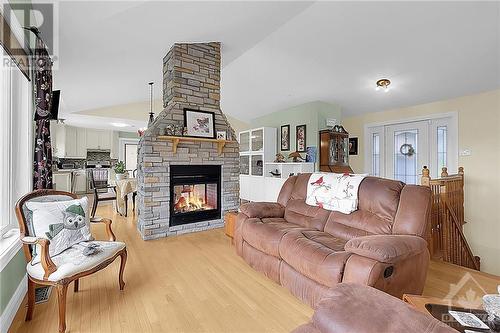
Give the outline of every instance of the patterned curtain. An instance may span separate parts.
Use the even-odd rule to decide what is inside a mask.
[[[50,125],[52,97],[52,62],[43,41],[37,35],[34,57],[35,75],[34,73],[35,105],[35,119],[36,125],[35,136],[33,186],[34,189],[49,189],[53,187],[52,178],[52,155],[50,131]]]

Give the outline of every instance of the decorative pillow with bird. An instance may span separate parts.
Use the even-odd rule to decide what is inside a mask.
[[[51,257],[60,253],[78,243],[86,241],[93,240],[90,231],[90,220],[88,212],[88,200],[85,196],[84,198],[67,201],[43,202],[27,202],[26,206],[32,213],[32,219],[34,235],[32,236],[45,238],[50,240],[49,253]],[[32,264],[40,263],[40,250],[37,245],[36,254],[32,260]]]

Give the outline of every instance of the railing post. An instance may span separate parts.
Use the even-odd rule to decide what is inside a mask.
[[[430,180],[431,180],[429,168],[428,170],[427,166],[424,166],[422,170],[421,185],[424,186],[430,187]]]
[[[444,177],[448,177],[449,175],[447,169],[447,167],[442,167],[441,177],[444,178]]]

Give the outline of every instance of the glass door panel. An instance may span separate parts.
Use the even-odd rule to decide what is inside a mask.
[[[255,130],[251,132],[251,147],[252,151],[261,151],[263,148],[263,129],[258,129],[260,130]]]
[[[239,134],[240,142],[240,152],[246,152],[250,151],[250,133],[248,132],[242,132]]]
[[[240,156],[240,174],[245,175],[249,175],[250,164],[250,160],[249,156],[242,155],[244,156]]]
[[[392,179],[399,180],[408,184],[420,184],[421,170],[424,165],[428,165],[429,160],[428,143],[428,122],[422,121],[390,126],[386,127],[386,164],[385,176]]]
[[[263,156],[261,155],[252,155],[251,158],[251,175],[256,176],[262,176],[263,174]]]

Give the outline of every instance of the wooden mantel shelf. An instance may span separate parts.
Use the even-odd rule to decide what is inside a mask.
[[[222,140],[206,138],[187,137],[181,136],[158,136],[157,138],[160,140],[168,140],[172,141],[173,145],[173,153],[177,153],[177,147],[180,142],[206,142],[217,143],[217,150],[219,155],[221,155],[224,147],[227,143],[232,143],[237,141],[226,140]]]

